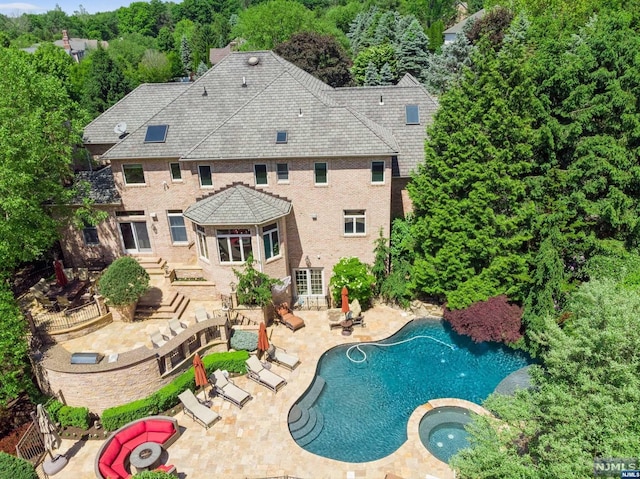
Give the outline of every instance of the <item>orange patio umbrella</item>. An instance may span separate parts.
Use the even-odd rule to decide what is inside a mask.
[[[258,339],[258,343],[257,347],[258,351],[263,353],[269,349],[269,342],[265,323],[262,321],[259,326]]]
[[[346,286],[345,285],[342,289],[341,294],[341,310],[345,315],[345,319],[347,314],[350,311],[348,294],[348,290]]]
[[[195,381],[196,387],[200,387],[204,388],[208,383],[208,381],[204,365],[198,353],[194,355],[193,361]],[[206,401],[206,395],[205,398]]]

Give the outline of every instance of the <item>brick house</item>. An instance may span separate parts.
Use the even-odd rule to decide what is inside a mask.
[[[220,293],[229,293],[234,268],[239,268],[252,252],[258,268],[273,278],[292,277],[292,298],[326,297],[332,268],[342,256],[356,256],[370,265],[374,259],[373,248],[380,231],[388,238],[393,217],[405,214],[410,208],[405,189],[411,171],[422,161],[426,127],[438,104],[413,77],[407,75],[396,86],[332,88],[271,52],[253,52],[232,52],[192,84],[143,84],[84,128],[85,148],[106,167],[82,175],[91,182],[94,202],[110,214],[108,219],[96,227],[77,230],[71,227],[64,231],[62,244],[67,266],[81,266],[98,257],[108,262],[121,255],[162,257],[172,266],[179,264],[197,265]]]

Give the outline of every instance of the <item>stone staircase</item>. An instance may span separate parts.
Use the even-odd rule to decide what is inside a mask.
[[[158,288],[152,287],[139,301],[137,305],[134,320],[161,319],[170,319],[174,317],[180,318],[189,304],[189,298],[176,291],[164,291]]]
[[[164,268],[167,264],[166,260],[158,257],[151,257],[141,256],[135,258],[140,264],[148,273],[151,279],[154,279],[154,277],[164,277],[165,273],[165,269]]]
[[[320,435],[324,426],[324,418],[321,412],[313,406],[319,396],[324,388],[325,382],[319,375],[314,382],[310,390],[300,402],[292,407],[289,414],[288,421],[289,429],[292,436],[300,446],[304,446],[310,443]]]

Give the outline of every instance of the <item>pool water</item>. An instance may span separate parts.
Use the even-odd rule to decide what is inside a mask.
[[[315,381],[306,392],[313,392],[313,396],[305,400],[305,394],[297,401],[291,411],[299,407],[306,410],[304,415],[296,411],[295,419],[308,421],[304,427],[290,424],[292,435],[301,447],[317,455],[345,462],[365,462],[380,459],[392,453],[406,441],[408,419],[417,407],[434,398],[452,397],[464,399],[480,404],[506,376],[530,363],[527,355],[496,344],[475,344],[469,338],[458,335],[447,325],[437,320],[420,319],[412,321],[395,334],[379,343],[386,344],[407,341],[397,345],[385,347],[361,342],[366,359],[360,363],[349,360],[346,355],[348,345],[336,347],[324,353],[319,362],[316,373],[325,383],[318,397]],[[365,358],[361,352],[351,349],[350,356],[357,362]]]
[[[460,450],[469,447],[468,434],[464,426],[471,421],[470,411],[464,408],[448,406],[438,407],[426,413],[421,420],[419,426],[419,436],[421,441],[432,454],[443,462],[448,462],[450,458]]]

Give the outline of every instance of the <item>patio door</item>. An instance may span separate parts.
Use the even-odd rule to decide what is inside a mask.
[[[151,246],[146,223],[147,222],[142,221],[138,222],[125,222],[119,223],[120,230],[124,247],[127,253],[151,252]]]
[[[323,273],[322,268],[311,268],[307,269],[295,269],[295,284],[297,296],[324,296]]]

